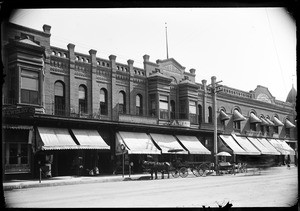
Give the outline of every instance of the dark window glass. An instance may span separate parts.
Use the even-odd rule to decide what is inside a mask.
[[[105,90],[104,88],[100,90],[100,114],[103,115],[107,115],[108,113],[107,97],[107,93],[106,88]]]
[[[208,123],[212,123],[212,107],[209,106],[208,109],[209,110]]]

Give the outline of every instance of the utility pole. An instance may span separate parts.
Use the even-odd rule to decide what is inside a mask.
[[[168,42],[167,29],[167,23],[165,23],[165,27],[166,37],[166,47],[167,59],[169,59],[168,50]]]
[[[211,78],[211,84],[208,86],[211,86],[211,92],[213,99],[213,114],[214,132],[214,152],[213,154],[215,158],[215,167],[217,167],[218,163],[217,153],[218,153],[217,136],[217,93],[218,92],[217,89],[222,85],[217,85],[223,81],[216,82],[216,78],[217,77],[213,76]]]

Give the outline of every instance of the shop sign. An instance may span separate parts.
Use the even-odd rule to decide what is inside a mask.
[[[170,125],[173,126],[188,127],[190,127],[190,121],[186,120],[175,120],[171,121]]]
[[[3,111],[4,116],[15,116],[13,117],[18,116],[33,116],[35,112],[35,108],[33,107],[23,107],[19,108],[7,108],[4,110]]]

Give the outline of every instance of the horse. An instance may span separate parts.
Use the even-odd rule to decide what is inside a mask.
[[[167,173],[169,179],[169,173],[170,163],[166,162],[159,162],[147,161],[143,161],[143,167],[146,171],[150,172],[151,176],[151,179],[153,179],[153,172],[155,175],[155,179],[157,179],[157,172],[161,172],[162,176],[162,179],[164,179],[164,174]]]

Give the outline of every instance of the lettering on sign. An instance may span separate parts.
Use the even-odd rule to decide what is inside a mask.
[[[35,112],[35,108],[33,107],[24,107],[20,108],[8,108],[3,111],[5,116],[33,116]]]
[[[174,120],[169,124],[172,126],[177,126],[186,127],[190,127],[190,121],[184,120]]]

